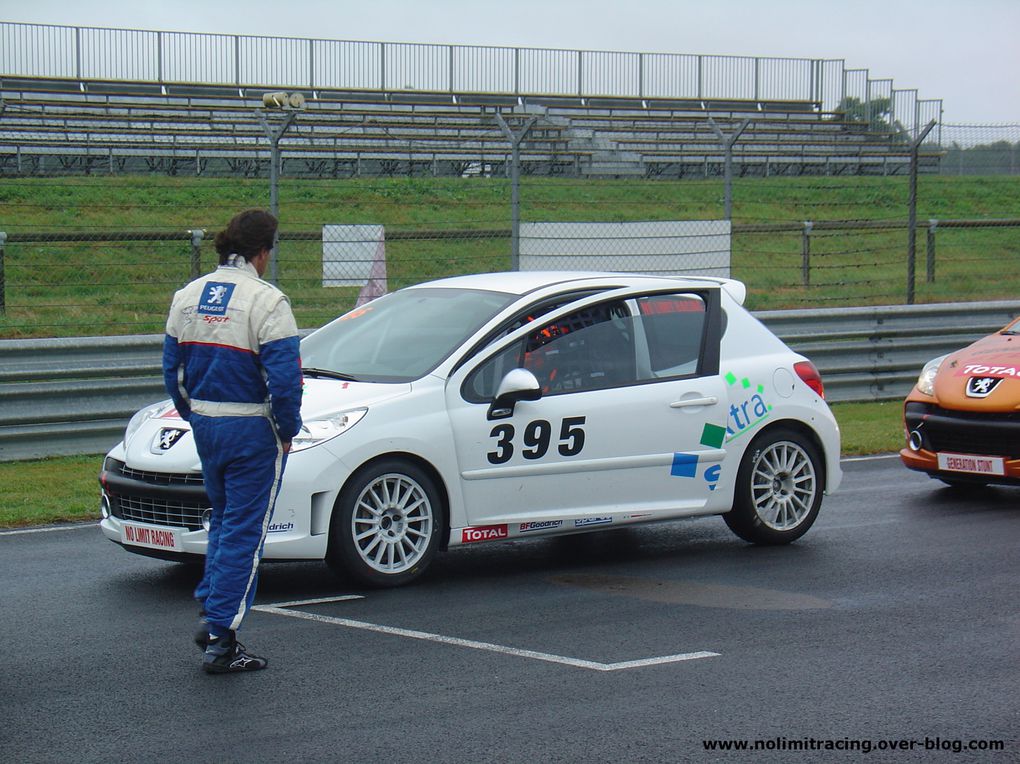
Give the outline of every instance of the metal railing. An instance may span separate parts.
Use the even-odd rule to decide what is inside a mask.
[[[905,220],[872,220],[731,224],[729,244],[713,236],[682,241],[683,255],[670,251],[670,271],[721,267],[719,253],[727,252],[729,274],[748,285],[747,307],[752,310],[892,304],[918,293],[920,303],[1012,298],[1017,288],[1015,245],[1020,219],[944,220],[920,220],[913,237]],[[213,268],[217,255],[205,227],[171,230],[0,230],[0,338],[141,333],[160,331],[165,317],[161,312],[173,290]],[[514,239],[511,227],[421,229],[382,223],[390,290],[453,274],[514,269]],[[275,282],[290,295],[300,327],[318,326],[353,306],[358,293],[352,286],[365,281],[357,263],[344,260],[346,250],[326,245],[321,224],[316,230],[281,230]],[[630,270],[636,256],[660,254],[663,241],[654,222],[628,222],[636,231],[638,250],[610,251],[596,225],[560,222],[558,238],[532,241],[544,254],[568,257],[577,267],[594,270]],[[712,229],[715,223],[686,221],[697,234]],[[914,265],[905,253],[911,238],[917,238]],[[351,289],[335,289],[342,282]],[[525,218],[532,225],[543,221]]]
[[[121,437],[129,417],[140,407],[165,398],[160,371],[161,335],[0,341],[0,462],[64,454],[101,453],[114,445]],[[754,314],[795,350],[811,358],[821,370],[829,402],[897,400],[906,395],[926,360],[959,348],[1007,324],[1020,313],[1020,301],[760,312]]]
[[[890,90],[892,119],[908,131],[941,116],[941,100],[918,100],[916,90],[892,90],[892,79],[871,80],[866,69],[847,70],[843,59],[813,59],[377,42],[48,25],[0,22],[0,72],[3,76],[147,82],[165,85],[187,83],[249,87],[270,86],[319,90],[563,96],[574,98],[620,97],[624,98],[801,102],[818,105],[824,112],[836,110],[848,96],[866,100]]]

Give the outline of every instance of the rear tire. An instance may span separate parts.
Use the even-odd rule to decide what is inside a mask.
[[[823,463],[814,444],[805,436],[786,428],[776,428],[763,433],[749,447],[738,470],[733,508],[722,516],[731,530],[741,538],[751,543],[772,545],[789,543],[803,535],[815,521],[820,508],[823,492]]]
[[[384,459],[369,465],[355,474],[341,491],[331,521],[327,563],[336,573],[352,577],[361,583],[374,587],[395,587],[409,583],[424,573],[439,547],[445,522],[445,510],[435,483],[425,471],[410,461],[399,459]]]

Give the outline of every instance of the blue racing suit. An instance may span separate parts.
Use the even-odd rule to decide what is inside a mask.
[[[234,254],[212,274],[192,281],[175,294],[167,321],[163,352],[164,383],[181,416],[191,424],[212,509],[204,575],[194,594],[203,606],[211,633],[219,637],[239,627],[255,596],[257,571],[286,459],[282,443],[291,440],[301,428],[300,408],[302,385],[297,327],[286,296],[274,286],[260,279],[254,266]]]

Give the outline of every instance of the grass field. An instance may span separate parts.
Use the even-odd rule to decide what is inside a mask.
[[[161,332],[171,293],[189,278],[192,256],[189,229],[207,229],[208,237],[202,248],[202,272],[215,262],[210,238],[241,208],[269,205],[267,180],[116,176],[64,178],[0,178],[0,230],[12,237],[3,252],[5,314],[0,310],[0,338]],[[510,187],[506,180],[407,178],[313,181],[283,179],[280,190],[281,230],[314,234],[326,223],[385,224],[390,289],[445,275],[509,268]],[[732,275],[748,284],[747,306],[753,310],[902,303],[905,296],[907,235],[903,229],[819,230],[810,239],[811,285],[802,285],[803,239],[798,232],[740,233],[732,239]],[[522,220],[538,222],[692,220],[722,218],[722,181],[582,181],[574,179],[525,178],[522,183]],[[842,221],[898,222],[907,220],[907,178],[807,178],[739,179],[733,187],[735,225]],[[918,237],[917,301],[1015,299],[1020,290],[1020,228],[942,228],[938,234],[935,281],[925,278],[925,233]],[[0,527],[96,518],[98,456],[0,464]],[[924,228],[929,219],[1020,219],[1020,177],[921,177],[917,218]],[[301,327],[314,327],[352,306],[357,288],[322,288],[322,242],[285,240],[280,247],[280,285],[291,297]],[[901,439],[898,403],[834,405],[843,433],[843,451],[847,455],[897,450]],[[131,231],[163,232],[166,241],[121,240]],[[402,239],[397,234],[440,232],[442,237]],[[38,239],[19,244],[18,236]]]
[[[0,527],[6,528],[46,524],[67,521],[98,520],[99,489],[97,480],[102,458],[99,454],[19,462],[0,463]],[[841,427],[842,451],[845,456],[898,451],[902,442],[901,405],[890,403],[835,404],[831,407]]]
[[[0,315],[0,337],[63,336],[159,332],[170,294],[190,277],[192,229],[206,229],[207,238],[201,249],[203,273],[215,264],[211,237],[240,208],[267,205],[267,180],[117,176],[73,178],[0,178],[0,229],[10,237],[4,252],[6,315]],[[301,327],[316,326],[353,305],[357,289],[323,287],[321,225],[330,223],[385,225],[390,289],[436,277],[509,268],[510,187],[506,179],[380,178],[329,181],[284,179],[280,188],[281,245],[279,255],[280,286],[290,295]],[[737,232],[732,241],[732,275],[748,284],[747,306],[753,310],[903,303],[906,292],[907,231],[899,229],[817,230],[811,235],[809,284],[803,284],[803,238],[799,232]],[[916,302],[1014,298],[1020,290],[1020,228],[942,228],[937,231],[935,280],[926,280],[926,229],[928,219],[1020,219],[1020,177],[922,177],[919,190]],[[577,180],[531,177],[521,182],[522,220],[535,222],[696,220],[722,217],[722,181]],[[908,179],[900,177],[741,179],[734,184],[734,225],[839,221],[906,222]],[[133,231],[161,232],[173,241],[119,241]],[[293,232],[306,232],[313,240],[287,240]],[[593,259],[592,267],[611,269],[612,264]]]

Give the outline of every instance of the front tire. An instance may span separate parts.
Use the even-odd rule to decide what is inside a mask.
[[[751,543],[772,545],[789,543],[803,535],[815,521],[820,508],[823,492],[823,463],[814,444],[806,437],[790,429],[778,428],[764,433],[751,444],[744,456],[738,471],[733,508],[722,516],[731,530],[741,538]]]
[[[341,492],[332,516],[327,563],[339,576],[347,575],[364,584],[374,587],[394,587],[409,583],[424,573],[438,549],[445,521],[443,502],[432,478],[417,465],[402,459],[387,459],[371,464],[354,475]]]

